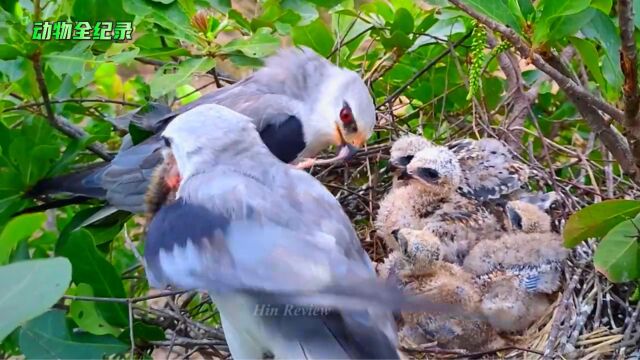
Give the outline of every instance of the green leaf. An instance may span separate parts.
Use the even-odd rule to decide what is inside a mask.
[[[221,52],[228,53],[239,51],[243,53],[244,55],[256,58],[262,58],[273,54],[280,47],[280,40],[275,35],[271,34],[269,29],[265,28],[260,28],[254,35],[247,39],[237,39],[233,40],[221,48]]]
[[[221,12],[224,13],[228,12],[231,8],[231,0],[207,0],[212,7]]]
[[[599,65],[599,55],[597,51],[595,46],[591,42],[587,40],[574,37],[568,38],[574,46],[578,51],[589,72],[593,77],[603,93],[606,88],[606,84]]]
[[[598,41],[605,49],[605,56],[602,61],[603,74],[609,86],[619,92],[623,83],[623,76],[620,68],[619,57],[619,50],[621,46],[621,41],[614,23],[609,17],[600,11],[596,11],[591,21],[584,26],[581,30],[585,37],[591,39]]]
[[[20,349],[27,358],[38,359],[100,359],[110,355],[122,353],[128,350],[129,346],[110,336],[97,336],[89,334],[71,334],[66,323],[64,313],[58,310],[52,310],[29,322],[23,326],[20,335]]]
[[[109,21],[131,21],[134,17],[123,10],[123,2],[128,0],[111,0],[107,1],[97,0],[76,0],[73,2],[72,15],[77,21],[88,21],[92,23]]]
[[[87,301],[75,300],[70,304],[69,314],[79,327],[84,330],[95,335],[101,335],[110,334],[116,336],[122,332],[119,329],[110,325],[97,310],[96,303],[92,301]],[[77,285],[75,293],[76,296],[86,296],[90,297],[94,296],[93,290],[90,285],[82,283]]]
[[[21,52],[15,47],[11,45],[5,44],[0,44],[0,60],[13,60],[17,58],[17,57],[21,55]]]
[[[94,42],[89,41],[79,41],[71,50],[50,53],[43,56],[45,63],[58,77],[62,78],[67,75],[74,77],[74,80],[84,72],[87,65],[96,65],[102,63],[102,61],[96,61],[95,58],[89,49]]]
[[[606,14],[610,12],[612,6],[613,0],[592,0],[591,4],[591,8],[592,7],[601,11]],[[633,9],[637,11],[638,7]]]
[[[20,241],[31,237],[34,233],[42,227],[46,220],[46,215],[43,213],[35,213],[33,214],[26,214],[15,217],[9,221],[0,234],[0,265],[6,264],[12,251]]]
[[[150,0],[152,1],[164,4],[170,4],[174,2],[176,0]]]
[[[67,259],[63,258],[42,259],[23,261],[0,267],[0,287],[5,290],[0,299],[0,312],[2,316],[0,323],[0,342],[19,325],[43,313],[58,301],[65,292],[71,280],[71,265]]]
[[[491,18],[514,29],[518,32],[521,32],[521,27],[519,22],[515,15],[510,10],[506,0],[467,0],[466,3],[478,11]]]
[[[200,58],[191,58],[179,64],[173,73],[164,73],[172,65],[164,66],[157,71],[154,77],[150,82],[151,96],[156,98],[167,93],[173,89],[190,81],[192,77],[195,73],[201,73],[206,72],[215,66],[215,60],[207,57]]]
[[[640,235],[638,228],[640,224],[640,218],[636,217],[635,219],[624,221],[613,228],[602,240],[598,245],[594,255],[594,264],[596,269],[607,277],[611,282],[625,282],[635,280],[640,278],[640,247],[639,243]]]
[[[307,25],[317,19],[319,15],[316,7],[312,4],[304,0],[283,0],[281,4],[283,9],[288,9],[293,11],[300,16],[301,20],[297,25],[302,26]]]
[[[412,15],[407,9],[403,8],[398,8],[394,14],[394,19],[392,24],[390,28],[390,32],[400,31],[408,35],[413,32],[414,24],[414,20]]]
[[[636,27],[636,28],[640,28],[640,0],[633,0],[634,18],[634,23]]]
[[[578,13],[556,18],[552,21],[549,27],[549,32],[547,40],[562,40],[568,36],[573,35],[578,32],[581,28],[591,20],[597,11],[592,8],[588,8]]]
[[[292,36],[293,40],[296,45],[304,45],[309,47],[321,55],[326,57],[330,54],[333,48],[334,40],[332,34],[321,19],[318,19],[307,26],[299,27],[295,27],[292,32]]]
[[[179,101],[181,105],[185,105],[196,100],[202,96],[201,92],[196,90],[193,86],[186,84],[176,88],[176,96],[181,99]]]
[[[75,284],[86,283],[92,286],[95,296],[101,297],[122,298],[126,298],[126,293],[119,275],[113,266],[99,253],[94,244],[94,240],[89,232],[83,229],[79,229],[69,234],[67,239],[59,250],[60,254],[66,257],[71,261],[73,268],[73,280]],[[101,302],[96,305],[98,309],[107,321],[111,324],[117,326],[126,326],[128,322],[128,309],[124,304],[118,303],[113,303]]]
[[[542,11],[539,18],[535,21],[534,28],[533,43],[537,45],[546,42],[550,34],[550,30],[552,22],[556,18],[579,13],[587,8],[592,0],[543,0],[538,4],[538,8],[542,7]]]
[[[131,122],[129,125],[128,130],[131,137],[131,139],[134,145],[138,144],[155,134],[152,132],[144,129],[135,124],[136,123]]]
[[[517,0],[519,8],[523,17],[527,20],[532,20],[532,17],[535,16],[535,9],[533,5],[531,0]]]
[[[584,208],[574,214],[569,218],[563,231],[564,243],[565,247],[573,247],[585,240],[592,237],[601,237],[605,235],[615,226],[621,222],[632,218],[640,212],[640,201],[632,200],[611,200],[591,205]]]

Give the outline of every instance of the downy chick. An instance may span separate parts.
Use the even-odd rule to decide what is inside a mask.
[[[429,269],[415,269],[405,270],[402,275],[404,290],[429,300],[460,306],[461,310],[468,314],[479,314],[477,318],[462,315],[423,313],[403,313],[403,322],[399,332],[400,343],[415,345],[426,344],[436,341],[438,347],[450,349],[465,349],[471,351],[477,351],[498,345],[502,345],[502,341],[497,334],[485,320],[480,315],[480,308],[481,294],[474,283],[472,276],[457,265],[436,260]]]
[[[461,171],[455,155],[445,147],[433,146],[424,149],[416,154],[406,168],[408,182],[405,186],[393,188],[381,202],[376,222],[378,232],[391,248],[398,249],[396,236],[399,230],[405,228],[429,231],[442,241],[444,246],[450,249],[442,251],[444,260],[451,262],[459,262],[473,245],[488,231],[494,232],[497,225],[494,218],[488,214],[486,210],[473,201],[461,196],[455,192],[460,183]]]
[[[462,170],[462,179],[460,191],[463,195],[481,202],[498,199],[510,196],[518,191],[527,182],[529,170],[527,166],[514,159],[508,146],[496,139],[490,138],[485,138],[478,140],[466,139],[450,143],[446,145],[456,154]]]
[[[543,315],[550,303],[546,295],[556,291],[560,288],[562,270],[568,252],[562,245],[559,235],[549,231],[550,218],[536,206],[519,201],[508,203],[509,214],[517,232],[508,233],[495,240],[484,240],[475,246],[464,261],[463,268],[476,276],[476,282],[483,292],[482,312],[497,330],[507,332],[522,331]]]

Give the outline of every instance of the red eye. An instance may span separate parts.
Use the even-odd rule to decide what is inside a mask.
[[[352,123],[354,119],[353,120],[353,115],[350,108],[347,106],[345,106],[341,109],[340,114],[340,120],[344,123],[342,124],[348,125]]]

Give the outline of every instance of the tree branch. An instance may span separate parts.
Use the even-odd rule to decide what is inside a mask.
[[[377,109],[379,109],[386,104],[390,104],[404,91],[412,84],[431,68],[437,64],[438,62],[451,53],[452,49],[454,49],[459,46],[467,39],[471,36],[472,32],[470,31],[457,41],[448,49],[444,51],[433,59],[421,69],[417,72],[404,84],[385,99],[382,103],[377,106]]]
[[[623,112],[595,96],[547,63],[540,54],[535,53],[531,47],[512,29],[498,23],[479,13],[460,0],[448,0],[453,4],[492,30],[499,33],[510,42],[511,42],[523,58],[530,59],[537,68],[544,72],[560,86],[565,92],[590,104],[597,109],[605,113],[621,123],[623,122],[624,116]]]
[[[576,107],[583,117],[620,164],[625,172],[637,181],[640,180],[640,174],[626,139],[607,123],[599,111],[605,113],[620,123],[624,123],[624,113],[591,93],[574,81],[560,70],[564,68],[563,64],[559,63],[552,66],[539,54],[534,51],[514,30],[496,22],[477,12],[461,0],[448,0],[453,4],[490,29],[499,33],[512,44],[519,53],[521,57],[529,59],[538,68],[554,80]],[[548,58],[557,58],[551,54],[546,54]]]
[[[636,166],[640,169],[640,118],[637,116],[640,108],[640,96],[638,90],[637,50],[634,35],[634,12],[632,0],[619,0],[617,5],[620,27],[621,44],[620,61],[621,69],[624,76],[624,83],[623,87],[625,116],[624,123],[625,135],[629,143],[629,146],[634,157]]]
[[[46,118],[53,127],[69,137],[76,139],[86,139],[89,135],[83,130],[68,122],[64,119],[55,115],[52,108],[47,87],[44,79],[40,57],[40,53],[38,50],[32,57],[33,67],[35,72],[36,78],[46,112]],[[109,161],[113,158],[102,144],[96,143],[87,144],[87,149],[94,153],[104,160]]]

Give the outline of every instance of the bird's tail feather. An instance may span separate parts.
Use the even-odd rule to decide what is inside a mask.
[[[106,195],[106,190],[100,184],[98,180],[98,175],[104,168],[107,164],[101,163],[102,164],[91,165],[81,170],[75,171],[71,173],[55,177],[42,180],[35,185],[27,192],[27,196],[34,197],[64,193],[92,198],[104,199]]]

